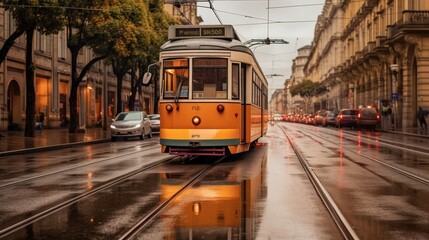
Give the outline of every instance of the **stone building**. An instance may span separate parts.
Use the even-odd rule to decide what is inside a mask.
[[[57,34],[45,36],[36,31],[33,49],[35,70],[36,116],[41,113],[45,114],[44,125],[50,128],[55,128],[63,126],[69,118],[69,97],[71,85],[70,75],[71,63],[70,53],[67,47],[66,38],[66,30]],[[108,124],[110,119],[116,116],[116,101],[122,101],[123,110],[127,110],[130,93],[130,79],[128,75],[124,81],[121,99],[116,99],[116,79],[111,66],[100,60],[91,69],[80,85],[78,91],[78,103],[79,125],[83,127],[91,127],[100,126],[105,118]],[[25,127],[26,92],[25,69],[25,36],[22,36],[15,41],[4,62],[0,66],[0,130],[4,131],[12,126],[21,129]],[[165,4],[165,10],[177,18],[179,22],[197,24],[202,20],[197,16],[195,0],[179,6],[172,4]],[[0,45],[2,46],[7,38],[12,34],[15,29],[13,18],[9,13],[0,8]],[[136,107],[152,114],[154,107],[154,87],[143,87],[143,94],[136,102]],[[86,47],[79,55],[78,62],[78,72],[93,58],[93,52]]]
[[[290,102],[288,103],[290,113],[303,113],[306,107],[304,102],[300,96],[291,96],[289,92],[287,87],[289,87],[299,83],[306,78],[304,68],[307,62],[309,56],[313,47],[309,45],[299,48],[297,57],[293,60],[292,69],[292,73],[289,80],[285,84],[285,92]]]
[[[419,106],[429,111],[429,0],[367,0],[363,1],[343,0],[327,0],[315,27],[314,37],[311,47],[311,52],[305,67],[306,78],[324,83],[330,90],[329,94],[314,98],[314,102],[320,102],[324,101],[337,108],[355,108],[368,105],[379,107],[382,100],[389,102],[393,110],[395,128],[416,126],[416,112]]]
[[[272,115],[277,113],[281,114],[285,114],[286,113],[285,110],[286,109],[284,105],[283,98],[283,89],[276,89],[273,93],[271,97],[269,102],[270,106],[270,114]]]

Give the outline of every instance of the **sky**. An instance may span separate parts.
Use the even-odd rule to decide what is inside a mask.
[[[311,45],[314,34],[314,29],[318,16],[321,14],[325,0],[212,0],[212,4],[217,14],[215,14],[207,1],[201,0],[197,0],[197,14],[202,17],[203,21],[201,24],[220,24],[219,19],[223,24],[232,25],[243,42],[254,39],[282,39],[290,43],[288,44],[257,45],[251,48],[255,55],[266,76],[276,74],[281,76],[267,78],[269,85],[269,98],[275,89],[283,88],[285,80],[291,77],[292,60],[297,56],[297,49],[307,45]]]

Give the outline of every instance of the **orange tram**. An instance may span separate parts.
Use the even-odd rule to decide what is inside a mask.
[[[160,94],[159,109],[161,118],[160,141],[162,152],[177,155],[196,156],[200,155],[213,156],[220,156],[248,151],[267,131],[268,117],[268,83],[252,51],[240,41],[231,25],[208,25],[186,26],[170,26],[169,31],[169,41],[161,46],[160,57]]]

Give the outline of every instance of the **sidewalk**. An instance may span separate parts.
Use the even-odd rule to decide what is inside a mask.
[[[429,130],[427,129],[423,129],[419,127],[415,127],[411,128],[400,128],[395,130],[391,130],[389,131],[385,130],[385,132],[393,133],[397,133],[405,135],[414,136],[418,136],[426,138],[429,138]]]
[[[24,131],[14,131],[0,132],[4,136],[0,138],[0,156],[3,156],[41,150],[62,148],[65,145],[76,145],[110,141],[110,131],[105,131],[101,128],[88,128],[85,133],[68,133],[68,129],[51,129],[35,130],[35,137],[24,137]]]

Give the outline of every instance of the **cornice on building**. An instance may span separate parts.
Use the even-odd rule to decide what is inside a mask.
[[[341,37],[343,41],[349,37],[349,36],[356,28],[358,26],[364,21],[367,16],[368,15],[373,12],[373,10],[378,4],[380,0],[366,0],[356,14],[355,17],[353,17],[345,28]]]
[[[395,40],[402,38],[406,34],[426,32],[429,31],[429,11],[420,11],[406,10],[402,12],[402,18],[398,21],[392,25],[387,26],[388,30],[387,43],[389,43]]]

